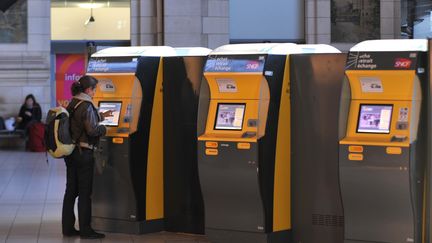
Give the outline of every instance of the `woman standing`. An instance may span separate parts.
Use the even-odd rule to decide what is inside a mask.
[[[62,215],[62,230],[64,236],[72,236],[79,235],[84,239],[91,239],[104,238],[105,235],[94,231],[91,227],[91,199],[93,179],[94,162],[93,151],[97,144],[100,137],[106,134],[106,127],[98,124],[105,117],[112,116],[112,110],[99,114],[92,100],[96,90],[97,80],[91,76],[84,76],[73,84],[71,89],[74,96],[67,109],[70,114],[70,119],[71,135],[77,146],[71,155],[65,158],[67,170],[67,176],[66,189],[64,197]],[[74,208],[75,201],[78,196],[78,215],[80,232],[74,228],[75,221]]]
[[[35,97],[31,94],[30,94],[26,96],[24,104],[21,106],[17,120],[18,124],[16,126],[17,130],[18,129],[26,130],[33,122],[40,122],[41,120],[41,109],[40,105],[36,102]]]

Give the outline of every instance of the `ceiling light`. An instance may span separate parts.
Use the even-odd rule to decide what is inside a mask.
[[[90,12],[90,17],[85,21],[84,26],[86,26],[91,23],[95,22],[95,18],[93,16],[93,10],[91,7]]]
[[[80,4],[76,4],[81,8],[90,9],[97,8],[101,8],[105,6],[105,4],[103,3],[78,3]]]
[[[84,25],[86,26],[91,23],[94,22],[95,22],[95,20],[93,16],[89,16],[91,17],[85,21]]]

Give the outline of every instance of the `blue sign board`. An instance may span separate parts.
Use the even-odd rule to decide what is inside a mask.
[[[89,61],[87,71],[89,73],[135,73],[136,71],[139,57],[92,57]]]
[[[205,72],[263,72],[264,68],[265,60],[266,55],[240,55],[232,56],[227,55],[223,56],[209,56],[205,68]]]

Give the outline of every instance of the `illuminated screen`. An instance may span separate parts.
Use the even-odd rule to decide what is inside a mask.
[[[242,127],[245,109],[245,104],[225,104],[220,103],[218,106],[215,127],[216,130],[242,130]]]
[[[120,102],[99,102],[99,112],[102,113],[107,111],[110,110],[112,111],[113,116],[109,117],[106,117],[104,121],[100,122],[101,125],[110,126],[117,126],[119,125],[119,121],[122,103]]]
[[[393,105],[366,105],[362,104],[360,107],[360,111],[358,120],[357,133],[390,133],[390,128]]]

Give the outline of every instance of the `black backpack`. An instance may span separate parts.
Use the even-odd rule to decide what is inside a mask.
[[[57,158],[63,158],[71,154],[76,146],[76,142],[72,138],[70,131],[70,117],[73,116],[73,113],[83,101],[79,101],[74,107],[71,114],[63,107],[59,106],[51,109],[48,112],[46,120],[45,139],[44,138],[47,151],[52,157]]]

